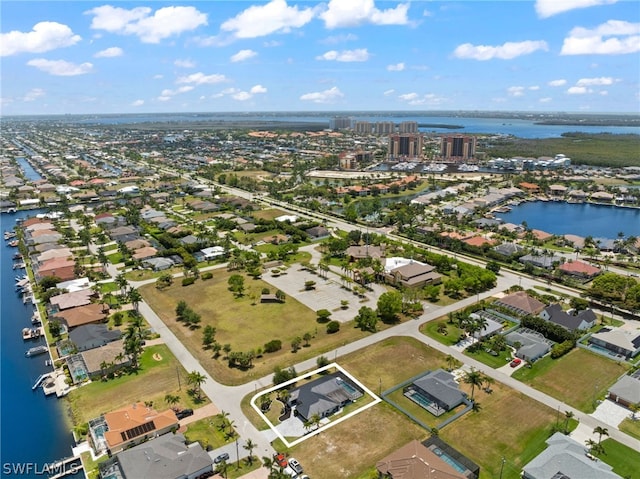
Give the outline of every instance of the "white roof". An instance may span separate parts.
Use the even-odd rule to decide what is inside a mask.
[[[425,264],[411,259],[399,257],[391,257],[386,259],[384,268],[387,273],[397,268],[411,264],[416,264],[423,265]]]
[[[293,223],[294,222],[298,220],[298,216],[294,215],[282,215],[280,216],[275,218],[275,220],[280,222],[289,221]]]

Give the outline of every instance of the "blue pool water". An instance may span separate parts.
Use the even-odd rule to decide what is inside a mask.
[[[459,472],[463,472],[467,471],[467,468],[445,453],[445,452],[438,448],[434,448],[433,451],[438,457],[451,466]]]

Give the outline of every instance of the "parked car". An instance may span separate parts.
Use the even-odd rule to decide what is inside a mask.
[[[303,473],[303,469],[300,463],[294,458],[290,458],[288,462],[289,466],[298,474],[302,474]]]
[[[277,453],[274,458],[276,462],[279,466],[283,468],[287,467],[288,462],[285,455],[282,453]]]
[[[513,368],[517,367],[518,366],[522,363],[522,360],[519,358],[515,358],[510,362],[510,366]]]
[[[228,461],[230,457],[228,453],[227,454],[226,452],[219,455],[214,459],[214,463],[218,464],[219,463],[223,461]]]
[[[176,413],[176,417],[179,419],[183,419],[187,417],[192,416],[194,413],[193,409],[182,409]]]

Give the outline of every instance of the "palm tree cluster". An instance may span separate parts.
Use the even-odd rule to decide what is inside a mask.
[[[491,391],[490,386],[495,380],[472,367],[469,371],[466,371],[463,378],[463,382],[471,386],[471,392],[470,399],[474,406],[474,411],[479,411],[479,406],[474,398],[475,388],[484,388],[485,392]]]

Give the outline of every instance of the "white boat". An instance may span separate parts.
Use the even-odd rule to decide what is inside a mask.
[[[46,353],[48,352],[48,347],[44,345],[42,345],[31,348],[25,352],[25,356],[30,357]]]
[[[475,165],[471,165],[464,163],[463,163],[458,166],[458,171],[463,172],[475,172],[479,170],[479,166]]]
[[[437,163],[433,162],[428,165],[424,167],[423,166],[423,171],[430,172],[442,172],[446,170],[447,169],[447,165],[442,163]]]

